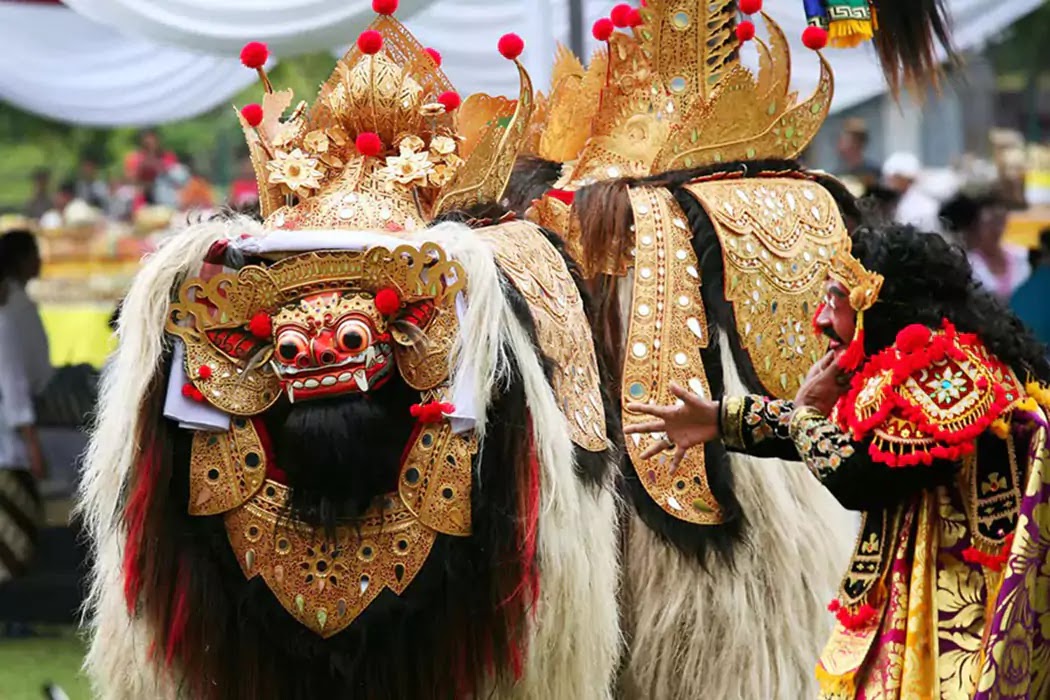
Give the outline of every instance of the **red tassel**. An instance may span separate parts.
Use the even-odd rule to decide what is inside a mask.
[[[853,372],[865,361],[864,340],[864,332],[861,328],[856,333],[854,338],[847,348],[845,352],[840,355],[837,361],[838,366],[842,369],[848,372]]]
[[[850,631],[854,631],[866,626],[876,617],[877,611],[870,605],[866,603],[859,607],[857,613],[850,613],[848,609],[843,607],[837,610],[836,617],[840,624]]]

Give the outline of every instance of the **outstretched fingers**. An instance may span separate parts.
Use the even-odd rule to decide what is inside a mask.
[[[629,435],[634,434],[642,434],[662,432],[666,432],[666,421],[661,420],[624,426],[624,433]]]
[[[704,399],[699,395],[671,381],[669,387],[669,391],[675,396],[686,403],[696,408],[704,408]]]
[[[674,406],[663,406],[651,404],[639,403],[628,403],[626,407],[628,412],[638,413],[652,416],[663,419],[669,418],[673,413],[676,407]]]

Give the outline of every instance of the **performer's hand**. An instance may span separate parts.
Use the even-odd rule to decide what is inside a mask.
[[[671,465],[671,473],[675,471],[689,449],[719,438],[718,423],[719,405],[673,383],[668,388],[680,401],[672,406],[657,406],[639,403],[631,403],[626,406],[628,411],[652,416],[657,420],[626,426],[625,434],[640,434],[663,433],[663,438],[643,453],[640,458],[647,460],[673,448],[675,453]]]
[[[838,399],[844,394],[849,387],[850,375],[839,368],[835,361],[836,357],[833,352],[829,352],[811,368],[803,384],[797,393],[794,401],[796,408],[807,407],[815,408],[825,416],[829,415]]]

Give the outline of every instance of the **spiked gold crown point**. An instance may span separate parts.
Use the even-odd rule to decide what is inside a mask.
[[[433,51],[424,48],[385,8],[338,64],[309,109],[303,104],[284,118],[293,100],[292,92],[266,92],[259,114],[239,115],[259,183],[262,212],[268,226],[276,228],[384,230],[394,232],[419,228],[445,211],[498,201],[509,179],[514,160],[522,148],[533,108],[532,85],[517,57],[525,44],[511,34],[501,39],[499,50],[518,67],[521,87],[518,101],[475,95],[462,101],[442,71]]]
[[[850,306],[857,312],[864,312],[876,303],[885,278],[880,274],[867,270],[859,260],[852,255],[849,239],[846,239],[846,243],[835,251],[831,258],[829,268],[829,276],[846,287],[849,291]]]

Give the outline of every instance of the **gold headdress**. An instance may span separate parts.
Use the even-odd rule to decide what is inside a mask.
[[[514,160],[523,145],[533,109],[532,85],[518,58],[524,43],[514,34],[500,40],[500,52],[517,66],[521,83],[518,101],[478,94],[462,101],[440,68],[440,55],[425,48],[390,14],[380,14],[339,63],[311,109],[301,102],[286,120],[281,119],[293,102],[292,91],[274,92],[262,73],[267,90],[261,105],[248,105],[240,114],[258,180],[263,217],[269,227],[296,229],[412,230],[449,211],[498,201],[509,179]],[[267,52],[262,44],[251,44],[242,53],[243,63],[262,72]],[[397,2],[376,5],[392,14]]]
[[[839,248],[831,259],[829,269],[829,276],[844,285],[850,292],[850,305],[857,313],[863,313],[876,303],[884,281],[884,276],[868,270],[851,253],[850,247],[847,238],[847,244]]]

